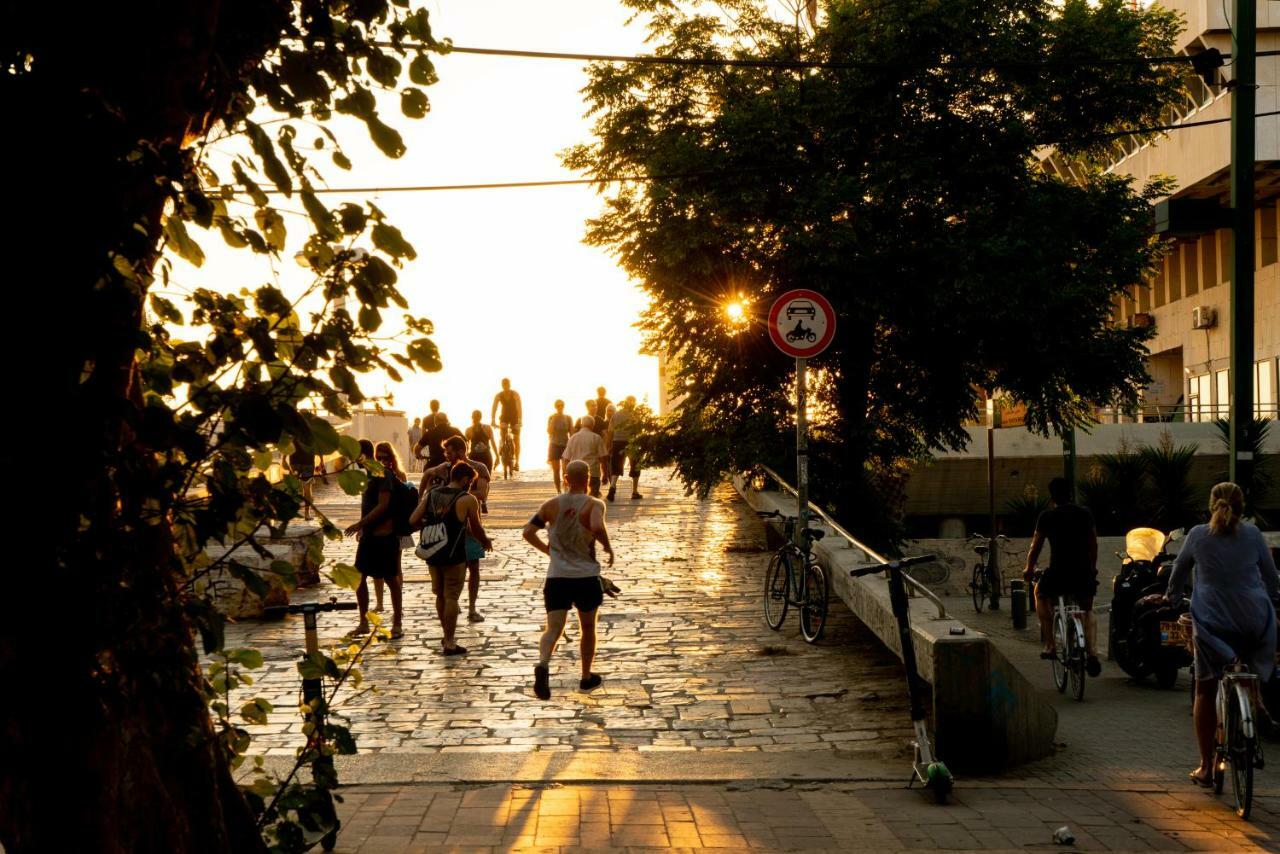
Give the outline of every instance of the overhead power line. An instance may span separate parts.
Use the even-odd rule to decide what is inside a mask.
[[[327,187],[310,189],[313,194],[348,195],[374,195],[388,193],[460,191],[531,188],[580,185],[662,181],[687,178],[709,177],[777,171],[777,166],[763,166],[749,169],[716,170],[593,178],[562,179],[461,184],[372,186],[366,187]],[[1137,127],[1093,135],[1096,139],[1109,139],[1132,135],[1184,129],[1230,122],[1229,117],[1175,124]],[[1280,115],[1280,110],[1255,113],[1256,118]],[[229,184],[222,187],[235,192],[245,192],[241,185]],[[262,188],[267,194],[283,194],[279,189]],[[1053,145],[1052,141],[1036,143],[1040,145]]]

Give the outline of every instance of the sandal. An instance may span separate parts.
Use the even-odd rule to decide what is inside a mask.
[[[404,634],[403,630],[401,626],[395,625],[391,630],[389,636],[391,640],[402,638]]]
[[[443,649],[443,656],[457,656],[467,654],[467,649],[460,645],[456,645],[451,649]]]
[[[1189,771],[1188,775],[1191,781],[1199,787],[1208,788],[1214,785],[1212,777],[1204,777],[1199,774],[1199,768]]]

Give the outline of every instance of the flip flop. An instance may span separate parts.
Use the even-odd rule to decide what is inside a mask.
[[[402,638],[404,634],[403,629],[399,627],[393,627],[391,631],[389,636],[391,640]]]
[[[1188,773],[1189,779],[1196,785],[1203,788],[1209,788],[1213,786],[1213,781],[1211,777],[1209,778],[1201,777],[1198,773],[1198,769],[1194,769]]]
[[[467,649],[460,645],[456,645],[451,649],[443,649],[443,656],[457,656],[467,654]]]

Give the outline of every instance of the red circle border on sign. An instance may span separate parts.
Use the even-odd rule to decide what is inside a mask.
[[[794,289],[784,293],[777,298],[770,309],[768,324],[769,334],[773,342],[782,352],[797,358],[808,358],[821,354],[829,345],[834,335],[836,326],[836,314],[830,302],[820,293],[807,289]],[[822,338],[811,347],[802,349],[786,342],[778,326],[778,318],[785,304],[800,298],[809,299],[820,305],[827,314],[829,322]]]

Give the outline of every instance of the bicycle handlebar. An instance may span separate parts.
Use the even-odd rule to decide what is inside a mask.
[[[346,611],[357,610],[358,606],[356,602],[338,602],[335,598],[331,598],[329,602],[323,602],[270,606],[264,607],[264,618],[282,618],[287,614],[299,614],[338,611]]]
[[[872,574],[886,570],[900,570],[910,566],[930,562],[937,559],[937,555],[932,554],[931,554],[896,559],[892,561],[851,570],[850,575],[854,577],[858,577]]]
[[[987,541],[991,539],[989,536],[977,533],[973,533],[966,538],[966,542],[974,540],[980,540]],[[1010,540],[1005,534],[997,534],[995,538],[998,541],[1002,540],[1007,541]]]

